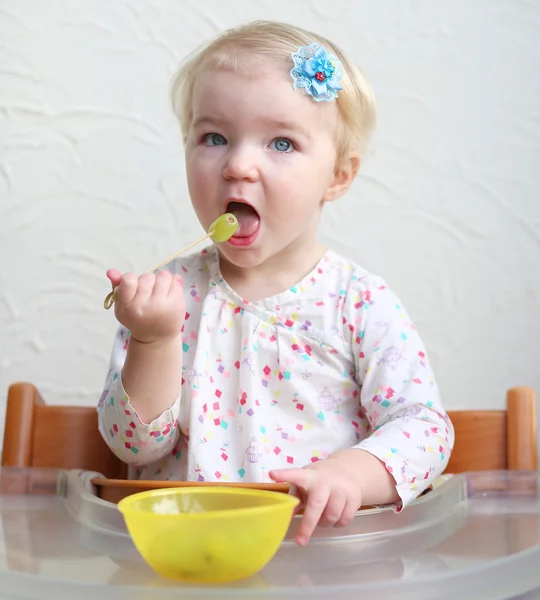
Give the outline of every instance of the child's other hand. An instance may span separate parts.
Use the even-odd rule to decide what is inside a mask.
[[[354,467],[345,457],[336,454],[324,460],[313,463],[303,468],[274,470],[270,472],[270,477],[276,481],[289,483],[295,487],[294,493],[298,496],[301,502],[300,507],[304,506],[304,513],[296,538],[297,544],[306,545],[317,525],[343,527],[351,522],[362,503],[362,489],[359,472]],[[357,449],[353,452],[362,452]]]
[[[342,527],[350,523],[361,505],[389,504],[399,500],[395,481],[383,462],[367,451],[357,448],[350,448],[334,453],[324,460],[313,463],[303,468],[282,469],[270,471],[270,477],[276,481],[289,483],[295,488],[294,492],[299,498],[304,509],[304,513],[296,538],[297,544],[306,545],[317,525]]]
[[[165,270],[155,275],[151,273],[146,273],[138,277],[133,273],[127,273],[123,275],[117,270],[111,269],[106,273],[113,287],[118,286],[115,305],[115,315],[118,321],[129,330],[132,337],[142,343],[158,342],[168,340],[180,335],[185,318],[185,303],[182,277]]]

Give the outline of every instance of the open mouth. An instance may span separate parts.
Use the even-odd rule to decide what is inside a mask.
[[[230,201],[227,205],[227,212],[233,213],[237,218],[239,225],[237,232],[229,241],[236,245],[247,245],[255,239],[260,227],[260,217],[257,211],[250,205],[241,201]]]

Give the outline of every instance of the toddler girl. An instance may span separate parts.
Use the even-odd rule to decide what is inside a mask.
[[[115,339],[109,371],[98,408],[100,431],[113,452],[130,466],[130,478],[209,481],[288,482],[306,507],[296,540],[305,545],[317,524],[346,526],[360,505],[393,504],[398,511],[422,492],[444,470],[453,446],[454,430],[444,410],[424,346],[404,307],[382,279],[318,243],[316,234],[324,205],[344,196],[358,172],[359,159],[376,119],[373,95],[359,70],[329,40],[293,26],[270,22],[256,22],[224,33],[186,61],[174,80],[173,97],[185,141],[187,179],[192,204],[205,231],[220,214],[233,212],[240,228],[230,240],[171,262],[155,275],[107,271],[113,287],[118,286],[115,314],[121,325]]]

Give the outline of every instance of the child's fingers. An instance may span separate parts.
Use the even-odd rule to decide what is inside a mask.
[[[137,292],[135,300],[143,302],[149,299],[152,294],[155,285],[156,277],[151,273],[143,273],[138,279],[138,283]]]
[[[171,279],[169,291],[170,294],[176,292],[179,285],[183,287],[183,279],[181,275],[175,274],[174,274]]]
[[[290,484],[289,491],[289,495],[291,495],[297,497],[301,502],[302,503],[303,502],[305,498],[305,494],[295,485],[294,484]]]
[[[113,288],[117,287],[120,283],[122,278],[122,276],[121,272],[115,269],[109,269],[106,274],[110,281]]]
[[[172,277],[169,271],[160,271],[156,276],[155,281],[152,292],[152,297],[163,297],[167,295],[169,291]]]
[[[302,500],[305,498],[308,491],[312,473],[311,473],[305,469],[297,468],[287,468],[285,469],[274,469],[269,472],[269,476],[275,481],[279,483],[289,483],[296,496]]]
[[[345,505],[340,518],[335,525],[337,527],[343,527],[351,523],[355,516],[359,508],[358,503],[354,501],[348,500]]]
[[[138,279],[136,274],[129,272],[122,276],[118,286],[117,295],[117,303],[123,304],[127,304],[133,300],[137,292],[138,284]]]
[[[305,501],[313,476],[313,472],[304,468],[288,468],[284,469],[277,469],[269,471],[269,476],[275,481],[279,483],[289,483],[291,492],[298,497],[301,501]]]
[[[269,476],[275,481],[279,483],[287,483],[301,486],[308,481],[307,473],[305,469],[295,468],[288,468],[284,469],[274,469],[269,472]]]
[[[288,481],[286,481],[286,474],[295,469],[274,469],[269,472],[269,476],[275,481],[278,483],[288,483]]]
[[[291,469],[276,469],[269,472],[269,476],[277,482],[286,483],[290,484],[289,494],[295,496],[300,500],[300,504],[295,509],[294,513],[296,514],[305,508],[308,498],[308,492],[313,473],[305,469],[289,468]]]
[[[307,493],[302,490],[295,485],[291,483],[289,491],[289,495],[293,496],[299,499],[299,503],[294,509],[294,515],[298,514],[299,512],[304,510],[307,497]]]
[[[346,505],[346,497],[343,495],[334,493],[330,495],[330,498],[322,515],[320,523],[323,526],[334,526],[341,518]]]
[[[325,485],[315,485],[309,492],[306,505],[299,529],[296,538],[297,543],[301,545],[307,544],[321,517],[326,507],[330,497],[330,489]]]

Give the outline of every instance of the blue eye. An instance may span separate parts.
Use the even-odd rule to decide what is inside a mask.
[[[226,145],[227,143],[226,139],[222,135],[215,133],[208,133],[203,136],[203,141],[206,145],[211,146]]]
[[[293,151],[293,145],[291,141],[286,138],[277,138],[271,143],[270,147],[280,152],[285,153]]]

